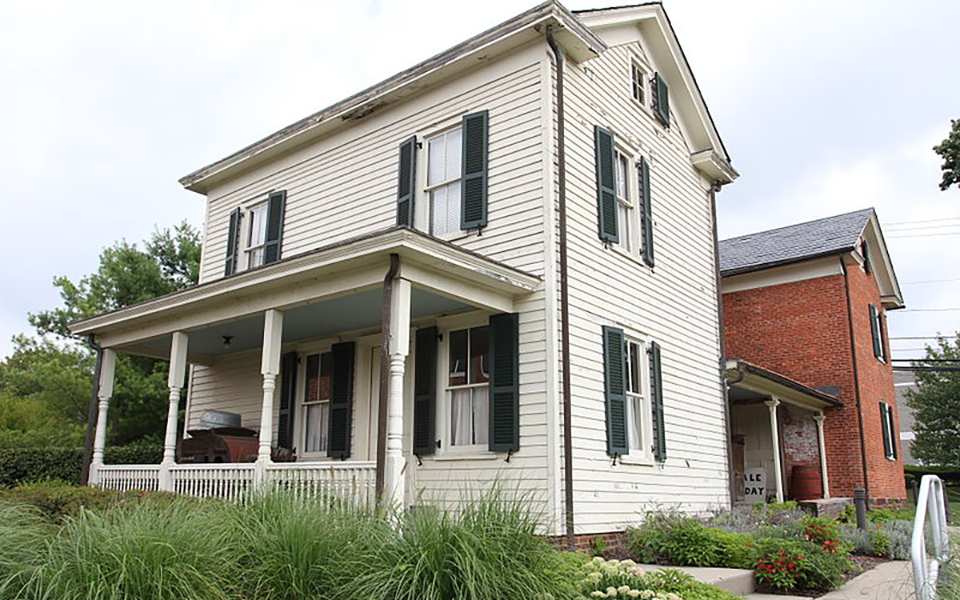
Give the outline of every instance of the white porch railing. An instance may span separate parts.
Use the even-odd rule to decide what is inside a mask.
[[[159,491],[159,465],[101,465],[96,467],[98,486],[102,488],[124,491],[136,490],[141,491]]]
[[[255,463],[205,463],[203,464],[180,464],[170,468],[173,492],[180,494],[198,497],[213,497],[228,500],[235,500],[241,498],[253,489],[255,477]]]
[[[159,465],[101,465],[96,468],[96,485],[102,488],[120,490],[158,491],[162,489],[185,495],[233,500],[241,499],[252,490],[265,486],[290,492],[298,498],[326,497],[339,498],[363,506],[372,506],[375,500],[376,462],[348,462],[309,462],[271,463],[261,471],[256,463],[223,463],[179,464],[168,467]],[[169,489],[164,489],[162,471],[169,468]]]
[[[913,531],[911,553],[917,597],[921,600],[935,600],[940,565],[948,558],[949,552],[948,530],[947,530],[943,483],[937,475],[924,475],[921,480]],[[927,525],[928,515],[933,554],[928,556]]]
[[[295,496],[305,498],[321,496],[334,497],[352,501],[362,506],[372,506],[375,500],[376,462],[356,462],[320,463],[294,462],[292,463],[274,463],[266,466],[266,481],[275,488],[292,492]]]

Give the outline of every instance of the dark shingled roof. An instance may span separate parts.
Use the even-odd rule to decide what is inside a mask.
[[[721,276],[729,276],[791,263],[812,258],[843,253],[854,249],[861,233],[874,213],[874,209],[870,208],[849,213],[719,241],[720,266]]]

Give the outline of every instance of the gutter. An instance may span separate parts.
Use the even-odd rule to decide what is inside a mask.
[[[554,54],[556,63],[557,142],[558,170],[559,246],[561,343],[562,399],[563,423],[564,475],[565,538],[569,550],[576,550],[574,510],[571,377],[569,299],[567,229],[565,137],[564,88],[564,61],[563,54],[555,39],[553,26],[547,26],[546,31],[546,40]]]
[[[400,255],[393,252],[390,256],[390,266],[384,278],[383,289],[383,301],[381,323],[381,352],[380,387],[378,409],[378,420],[376,466],[376,493],[377,503],[382,498],[385,486],[385,468],[387,433],[389,381],[389,351],[392,311],[393,284],[399,275],[401,263]]]
[[[739,383],[745,377],[745,366],[741,363],[737,364],[738,377],[735,381],[727,380],[726,369],[726,349],[724,316],[722,296],[722,276],[720,270],[720,254],[717,219],[716,198],[716,193],[722,190],[722,184],[718,182],[710,190],[709,194],[712,216],[712,227],[714,251],[716,297],[719,335],[719,360],[718,369],[722,393],[726,453],[729,498],[731,506],[736,502],[736,483],[733,476],[733,462],[732,431],[728,387],[735,383]]]
[[[867,457],[865,443],[864,423],[863,418],[857,356],[853,320],[852,303],[849,279],[847,269],[841,255],[839,262],[843,273],[848,314],[848,322],[854,381],[854,392],[856,403],[863,476],[863,486],[866,493],[866,502],[869,509],[870,500]]]
[[[96,360],[93,378],[92,392],[88,410],[87,424],[82,455],[80,485],[84,486],[88,485],[95,433],[96,423],[98,416],[98,407],[103,354],[103,350],[97,342],[94,334],[89,334],[88,339],[88,344],[96,353]]]

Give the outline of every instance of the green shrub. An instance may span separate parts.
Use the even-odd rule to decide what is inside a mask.
[[[706,527],[694,518],[685,518],[677,521],[663,521],[655,523],[645,523],[641,528],[630,533],[630,546],[634,559],[646,562],[657,562],[685,566],[749,568],[753,565],[753,540],[749,535],[732,533],[718,529]]]
[[[891,521],[898,520],[912,521],[915,516],[914,511],[908,508],[891,509],[889,508],[883,508],[870,511],[866,514],[869,521],[876,524],[880,524]]]
[[[825,550],[829,552],[849,552],[849,548],[845,547],[841,544],[839,527],[836,522],[828,518],[820,517],[806,516],[797,524],[796,533],[801,537],[807,541],[812,542],[820,546]]]
[[[82,462],[82,450],[73,448],[47,448],[12,448],[0,449],[0,486],[13,486],[23,483],[57,480],[79,485]],[[105,450],[105,463],[110,464],[158,464],[162,457],[162,446],[157,444],[138,443],[125,446],[108,446]]]
[[[673,600],[679,598],[686,600],[736,600],[737,596],[713,586],[697,581],[691,576],[676,570],[665,569],[661,571],[645,572],[632,561],[606,561],[598,557],[581,565],[578,576],[578,588],[581,595],[590,598],[622,598],[626,600],[633,598]]]
[[[697,581],[693,576],[677,570],[666,569],[647,574],[645,580],[650,589],[666,593],[673,593],[679,595],[684,600],[738,600],[740,597],[714,586]]]
[[[67,517],[77,517],[82,509],[104,511],[120,506],[127,506],[147,501],[162,501],[166,502],[179,501],[188,502],[193,500],[169,493],[129,491],[125,492],[77,486],[61,481],[49,481],[44,482],[24,484],[6,491],[0,491],[0,503],[33,507],[41,518],[53,523],[60,523]]]
[[[838,552],[828,552],[816,543],[797,539],[767,539],[758,542],[755,573],[759,581],[764,584],[782,591],[827,591],[836,587],[843,581],[843,576],[851,564],[845,554]]]
[[[909,560],[911,556],[911,550],[913,526],[913,521],[899,520],[892,520],[880,524],[878,530],[887,540],[887,546],[885,556],[894,560]]]
[[[840,538],[845,545],[849,548],[852,554],[863,556],[875,556],[875,540],[873,532],[860,530],[856,527],[848,525],[844,525],[840,527]]]
[[[757,530],[763,528],[790,529],[807,514],[796,506],[795,502],[769,503],[758,503],[751,507],[743,506],[736,506],[715,515],[706,521],[706,525],[735,533],[744,533],[754,535]]]

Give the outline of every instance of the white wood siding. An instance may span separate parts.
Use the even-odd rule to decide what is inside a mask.
[[[261,167],[210,191],[201,281],[222,277],[229,211],[266,197],[270,190],[284,189],[288,192],[282,255],[287,257],[341,240],[395,226],[398,152],[398,145],[415,133],[421,141],[423,134],[476,110],[489,110],[488,225],[481,234],[457,235],[451,242],[536,275],[544,274],[544,162],[550,157],[544,150],[541,133],[549,124],[541,92],[548,57],[546,44],[539,43],[483,66],[438,88],[373,115],[351,127]],[[404,448],[408,459],[408,504],[421,499],[450,506],[468,494],[477,494],[498,480],[506,490],[518,490],[550,505],[550,521],[557,510],[551,495],[557,490],[548,479],[547,456],[556,445],[548,445],[548,425],[556,421],[547,411],[546,306],[544,292],[537,292],[517,303],[520,325],[520,450],[505,463],[505,455],[491,454],[474,458],[424,457],[422,466],[410,454],[412,435],[412,359],[407,365]],[[219,360],[211,367],[195,367],[189,422],[194,424],[203,410],[213,408],[242,413],[244,424],[258,428],[261,397],[258,354]],[[418,189],[417,203],[428,202]]]
[[[665,130],[631,98],[630,60],[642,54],[638,43],[612,47],[597,59],[567,67],[567,117],[566,122],[569,241],[575,514],[578,534],[615,530],[638,520],[642,511],[661,504],[699,512],[729,502],[723,399],[718,373],[719,339],[711,210],[707,183],[691,165],[677,114],[672,115],[671,129]],[[613,324],[661,343],[668,460],[662,465],[616,464],[606,454],[606,428],[601,326]],[[599,238],[593,126],[602,125],[640,150],[650,163],[656,263],[654,270],[602,243]]]

